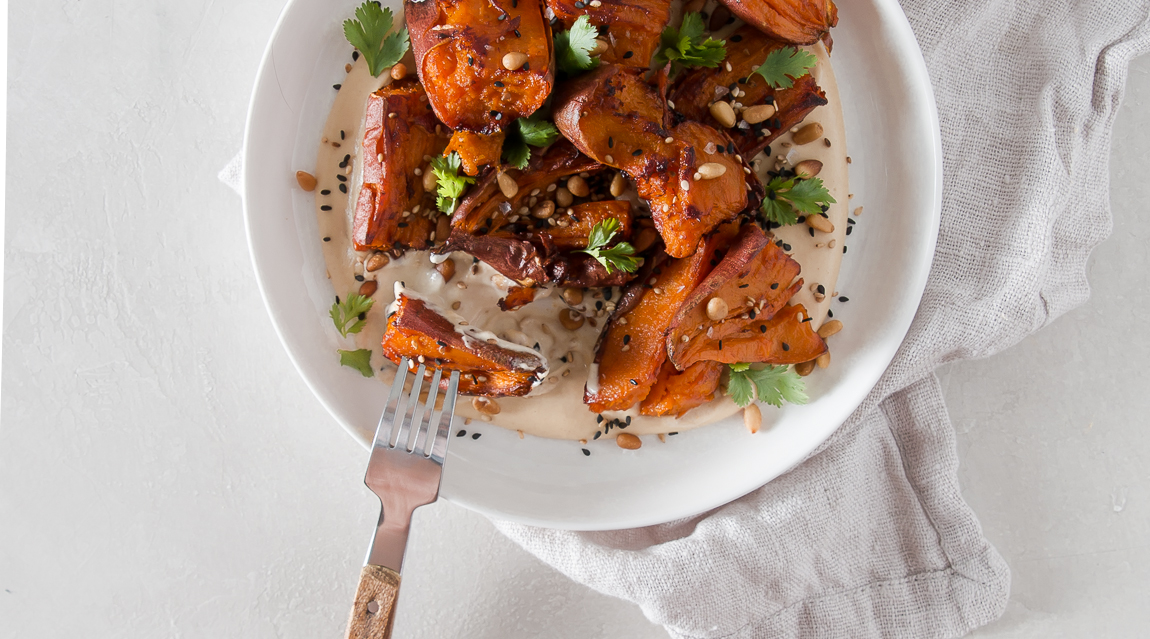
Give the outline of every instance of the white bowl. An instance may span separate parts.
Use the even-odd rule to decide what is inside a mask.
[[[912,32],[896,0],[841,0],[833,59],[842,97],[850,152],[852,207],[865,203],[866,212],[852,233],[838,288],[852,299],[835,307],[836,316],[852,329],[835,336],[834,366],[807,378],[810,404],[765,411],[766,429],[751,437],[737,417],[666,439],[667,443],[627,452],[605,442],[587,447],[594,453],[586,457],[577,443],[530,438],[477,422],[482,439],[453,437],[441,490],[443,497],[492,517],[536,525],[581,530],[612,529],[655,524],[703,512],[744,495],[790,469],[830,436],[860,403],[889,364],[910,325],[925,286],[938,229],[942,181],[938,121],[926,67]],[[326,312],[335,293],[325,276],[312,197],[293,186],[295,170],[312,168],[323,123],[351,49],[342,36],[341,24],[359,3],[291,0],[284,9],[261,64],[250,107],[244,143],[244,198],[247,233],[259,284],[273,322],[291,358],[313,392],[345,429],[366,445],[372,436],[388,389],[376,379],[366,379],[340,366],[334,354],[339,345]],[[357,479],[363,468],[347,468],[349,482]]]

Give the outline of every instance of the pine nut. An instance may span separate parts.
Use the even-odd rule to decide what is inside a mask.
[[[731,18],[731,12],[725,6],[720,4],[712,12],[708,26],[710,31],[717,31],[727,24]]]
[[[711,162],[709,162],[697,167],[697,173],[700,180],[708,180],[717,178],[725,174],[726,170],[726,166],[722,164]]]
[[[585,179],[577,175],[576,175],[569,178],[565,187],[571,192],[571,194],[577,197],[586,197],[590,194],[590,190]]]
[[[807,179],[817,176],[823,167],[822,162],[811,159],[802,161],[793,166],[793,170],[798,178]]]
[[[582,327],[585,321],[582,315],[570,309],[564,309],[559,312],[559,318],[560,322],[567,330],[574,331]]]
[[[758,405],[751,403],[744,410],[744,423],[748,431],[752,434],[759,432],[761,426],[762,420],[761,410]]]
[[[436,237],[438,237],[440,241],[446,241],[450,234],[450,216],[444,215],[440,215],[436,221]]]
[[[390,73],[391,77],[395,80],[401,80],[405,78],[408,72],[406,65],[400,62],[392,66]]]
[[[843,323],[838,320],[830,320],[822,325],[817,332],[821,338],[825,339],[836,334],[841,331],[843,327]]]
[[[626,189],[626,179],[621,172],[615,174],[610,184],[610,192],[613,197],[618,197],[622,195]]]
[[[477,396],[472,398],[472,405],[475,410],[488,416],[498,415],[502,409],[494,399],[486,397]]]
[[[825,369],[830,365],[831,359],[829,350],[819,355],[815,361],[817,366],[820,368]]]
[[[374,253],[367,261],[365,265],[366,271],[371,272],[377,271],[385,266],[389,263],[390,259],[385,253]]]
[[[564,187],[560,187],[555,192],[555,200],[557,205],[561,207],[569,207],[573,202],[573,195],[570,190]]]
[[[609,46],[607,42],[601,38],[595,38],[595,44],[588,54],[592,56],[597,56],[602,54],[607,51]]]
[[[304,171],[297,171],[296,176],[297,182],[301,188],[306,192],[312,192],[316,188],[317,182],[316,178],[312,175]]]
[[[822,125],[816,122],[804,126],[793,135],[793,142],[797,145],[804,145],[819,139],[823,138],[823,129]]]
[[[445,283],[450,281],[453,277],[456,270],[454,261],[450,258],[436,265],[435,269],[443,278]]]
[[[832,222],[827,218],[819,214],[812,215],[808,215],[805,222],[812,228],[820,232],[829,233],[833,232],[835,228]]]
[[[537,219],[546,219],[551,217],[555,211],[555,203],[549,200],[547,200],[537,205],[530,214]]]
[[[524,64],[528,62],[529,58],[526,54],[519,52],[512,52],[505,54],[502,60],[503,66],[508,70],[517,70],[523,67]]]
[[[736,122],[735,114],[730,104],[724,101],[716,101],[710,105],[709,110],[713,118],[725,128],[730,128],[734,126]]]
[[[424,172],[422,183],[425,192],[432,192],[436,190],[438,181],[437,177],[432,170],[429,169]]]
[[[659,237],[657,230],[650,227],[644,227],[638,234],[633,243],[636,253],[642,253],[655,244]]]
[[[361,284],[359,291],[359,295],[370,297],[378,290],[378,282],[375,280],[367,280]]]
[[[709,319],[713,321],[718,321],[723,319],[727,316],[729,309],[725,301],[719,297],[714,297],[709,300],[706,308],[706,312]]]
[[[508,198],[512,198],[518,193],[519,189],[516,181],[511,176],[506,173],[500,172],[497,177],[497,181],[500,189],[504,196]]]
[[[776,112],[776,106],[769,104],[757,105],[746,108],[742,113],[743,119],[752,124],[760,123],[772,117]]]
[[[642,444],[640,439],[635,435],[628,433],[619,433],[616,438],[616,443],[621,448],[629,450],[635,450],[640,448]]]
[[[565,288],[562,293],[563,300],[570,306],[576,306],[581,303],[582,303],[584,294],[582,288]]]
[[[804,377],[810,375],[815,367],[815,360],[810,361],[797,364],[793,367],[795,371],[799,376]]]

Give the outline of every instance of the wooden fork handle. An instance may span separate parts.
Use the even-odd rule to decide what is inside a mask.
[[[382,566],[366,565],[362,570],[347,630],[347,639],[387,639],[391,637],[400,583],[400,575],[391,569]]]

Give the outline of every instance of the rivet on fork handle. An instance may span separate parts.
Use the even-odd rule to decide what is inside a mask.
[[[363,567],[348,627],[347,639],[389,639],[392,631],[401,577],[397,572],[385,567],[368,565]]]

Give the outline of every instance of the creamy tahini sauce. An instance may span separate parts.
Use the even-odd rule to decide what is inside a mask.
[[[584,386],[597,384],[597,367],[593,365],[595,342],[619,296],[619,291],[588,290],[579,308],[589,317],[577,331],[568,331],[559,321],[559,313],[568,307],[555,289],[540,290],[535,301],[515,311],[502,312],[497,304],[512,283],[492,268],[462,253],[436,257],[425,251],[410,251],[376,272],[365,272],[364,263],[371,253],[355,251],[350,238],[359,183],[362,128],[367,96],[390,82],[388,74],[373,78],[360,58],[345,79],[326,122],[316,161],[316,209],[323,246],[328,275],[338,296],[358,291],[362,283],[356,276],[379,283],[364,329],[354,337],[358,348],[370,348],[377,377],[390,384],[396,369],[379,352],[386,321],[386,308],[394,302],[398,288],[413,292],[441,309],[452,309],[451,320],[490,333],[498,338],[537,351],[548,360],[549,374],[527,397],[496,399],[501,411],[492,421],[499,426],[543,437],[574,440],[592,439],[598,429],[596,417],[582,402]],[[801,264],[805,287],[791,302],[804,304],[819,326],[827,314],[841,261],[848,207],[845,135],[837,87],[825,50],[820,44],[810,49],[820,58],[814,72],[830,103],[813,111],[803,123],[820,122],[831,147],[821,140],[802,146],[792,146],[790,132],[773,142],[771,158],[759,155],[756,168],[762,178],[781,156],[790,164],[809,159],[823,161],[821,176],[837,202],[827,211],[836,231],[810,238],[805,224],[777,229],[774,234],[792,247],[792,256]],[[682,431],[718,421],[740,410],[729,398],[722,396],[677,418],[640,417],[638,404],[629,411],[603,413],[606,418],[632,417],[627,432],[639,435]],[[446,258],[455,261],[455,276],[447,283],[433,266]],[[457,414],[467,418],[488,420],[465,399],[457,404]],[[822,283],[828,295],[821,303],[814,301],[811,283]],[[348,194],[340,192],[338,174],[347,177]],[[338,167],[347,155],[351,156],[347,168]]]

